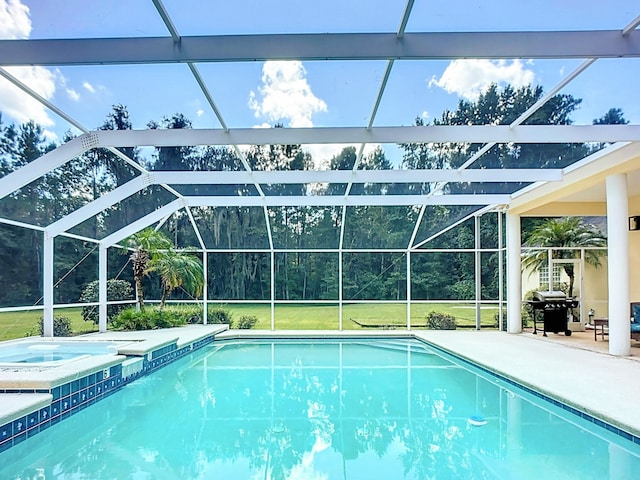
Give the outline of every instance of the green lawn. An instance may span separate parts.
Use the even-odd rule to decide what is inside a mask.
[[[0,312],[0,340],[5,340],[19,338],[31,335],[39,335],[39,330],[38,325],[43,313],[37,310],[32,311],[8,312]],[[55,310],[55,316],[65,316],[70,318],[72,323],[72,332],[76,335],[97,331],[98,327],[92,322],[85,322],[81,316],[81,308],[65,308]]]
[[[275,329],[339,329],[339,311],[337,305],[300,305],[291,304],[275,306]],[[401,304],[348,304],[343,307],[343,330],[361,329],[351,318],[362,324],[389,325],[404,325],[406,314],[406,306]],[[475,307],[468,305],[442,304],[414,304],[411,308],[411,325],[424,325],[427,312],[435,311],[450,314],[455,317],[459,326],[475,326]],[[271,311],[269,305],[238,305],[230,304],[223,307],[231,311],[233,320],[239,319],[243,315],[254,315],[259,320],[254,329],[271,329]],[[481,321],[483,326],[493,328],[495,322],[494,317],[498,310],[496,306],[483,306],[481,313]]]
[[[289,304],[275,306],[275,329],[319,330],[339,328],[339,313],[337,305],[306,304],[302,305]],[[406,313],[406,306],[401,304],[350,304],[343,307],[343,330],[361,329],[351,318],[362,324],[373,325],[396,325],[402,329]],[[0,312],[0,341],[38,334],[38,322],[42,315],[40,311]],[[440,304],[413,304],[411,310],[411,321],[414,329],[425,323],[424,317],[429,311],[434,311],[452,314],[456,319],[459,327],[475,327],[475,308],[470,305]],[[226,304],[221,307],[230,311],[235,322],[243,315],[257,316],[258,320],[255,329],[271,329],[271,312],[270,305],[254,304]],[[56,309],[55,314],[69,317],[72,321],[72,330],[74,335],[97,331],[97,325],[81,320],[81,308]],[[493,328],[498,307],[484,305],[481,311],[482,327]]]

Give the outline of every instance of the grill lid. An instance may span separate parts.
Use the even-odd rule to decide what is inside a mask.
[[[544,301],[548,302],[559,301],[563,301],[567,298],[564,292],[560,291],[537,291],[533,293],[533,298],[538,301]]]

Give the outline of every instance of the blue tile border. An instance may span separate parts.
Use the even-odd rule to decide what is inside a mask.
[[[419,341],[433,349],[454,358],[460,362],[482,371],[499,380],[519,388],[532,395],[548,402],[587,421],[588,421],[640,446],[640,437],[623,429],[610,424],[602,420],[543,393],[539,392],[497,372],[467,359],[420,338],[415,339]]]
[[[211,334],[203,338],[180,348],[174,343],[155,350],[144,356],[142,370],[126,377],[122,377],[122,364],[117,364],[48,390],[44,389],[0,389],[0,393],[47,393],[53,395],[51,405],[40,408],[6,424],[0,426],[0,453],[42,431],[75,413],[114,393],[126,385],[180,358],[213,342],[216,334]]]

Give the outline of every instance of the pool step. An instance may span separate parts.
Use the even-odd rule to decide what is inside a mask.
[[[137,374],[141,372],[143,368],[143,357],[130,357],[122,362],[122,378],[128,378],[129,376]]]

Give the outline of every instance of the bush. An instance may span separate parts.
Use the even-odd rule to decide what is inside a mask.
[[[535,290],[530,290],[524,294],[524,301],[522,304],[521,308],[522,328],[527,327],[529,324],[533,325],[533,309],[526,301],[534,299],[533,298]]]
[[[163,308],[163,312],[171,316],[182,324],[197,324],[202,323],[202,307],[195,305],[168,305]]]
[[[502,309],[503,313],[503,321],[502,330],[506,332],[507,326],[507,322],[506,309],[504,308]],[[499,312],[494,313],[494,327],[499,330]]]
[[[258,318],[255,316],[254,316],[245,315],[241,316],[237,323],[236,329],[252,329],[258,321]]]
[[[133,300],[133,289],[129,282],[122,280],[111,279],[107,281],[107,301]],[[99,299],[99,281],[96,280],[91,282],[86,286],[81,295],[79,300],[83,303],[97,302]],[[92,321],[97,325],[99,320],[99,310],[98,306],[93,305],[82,307],[82,318],[86,321]],[[129,307],[126,305],[107,305],[107,321],[109,322],[121,311]]]
[[[426,315],[426,322],[429,329],[436,330],[455,330],[457,326],[455,317],[450,314],[432,311]]]
[[[148,308],[143,311],[137,311],[133,308],[127,308],[119,313],[112,321],[112,328],[120,330],[147,330],[161,328],[168,328],[186,324],[184,317],[176,314],[172,309],[160,311],[156,309],[152,309]]]
[[[219,307],[209,307],[208,312],[208,323],[213,324],[228,324],[231,329],[232,323],[232,315],[230,311]]]
[[[536,290],[528,290],[524,295],[524,296],[521,308],[521,313],[522,327],[525,328],[533,324],[533,309],[526,301],[533,299],[533,295]],[[507,314],[506,309],[503,309],[503,330],[507,330]],[[499,314],[497,311],[494,316],[494,327],[497,328],[499,327]]]
[[[72,335],[71,319],[67,317],[61,316],[54,316],[53,331],[53,336],[63,337],[67,337]],[[39,334],[41,337],[44,333],[44,317],[41,317],[40,322]]]

